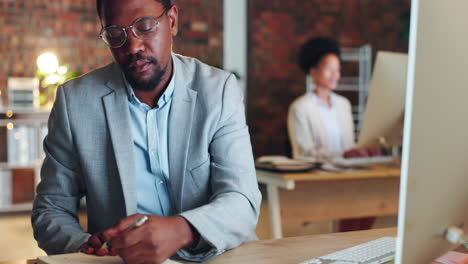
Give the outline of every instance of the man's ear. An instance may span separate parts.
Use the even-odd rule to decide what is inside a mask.
[[[176,36],[178,32],[178,9],[176,5],[173,5],[169,10],[167,14],[167,15],[169,19],[170,27],[172,36]]]

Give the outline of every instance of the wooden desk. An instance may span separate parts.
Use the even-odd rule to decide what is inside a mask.
[[[214,264],[254,263],[257,264],[289,264],[287,263],[295,264],[324,255],[382,237],[387,236],[396,236],[396,228],[390,228],[388,229],[377,229],[365,231],[306,236],[279,239],[269,240],[263,240],[245,243],[240,247],[227,252],[215,258],[207,263]]]
[[[245,243],[239,247],[214,258],[206,263],[213,264],[235,264],[244,263],[267,264],[296,264],[306,260],[315,258],[333,252],[385,236],[393,236],[397,233],[395,228],[389,229],[378,229],[365,231],[342,233],[337,233],[321,235],[297,237],[272,240],[264,240]],[[4,262],[0,262],[0,264],[33,264],[35,260],[22,261]]]
[[[304,219],[304,221],[320,221],[373,216],[393,215],[398,213],[398,201],[400,168],[387,166],[375,166],[368,170],[358,170],[343,172],[333,172],[315,171],[303,173],[282,173],[257,170],[257,178],[259,182],[267,185],[267,195],[271,233],[272,238],[282,238],[281,222],[290,219]]]
[[[363,231],[340,233],[286,238],[282,239],[264,240],[249,242],[245,243],[239,247],[224,253],[214,258],[207,262],[209,264],[235,264],[244,263],[267,264],[295,264],[360,244],[386,236],[396,236],[396,228],[388,228],[386,229],[376,229]],[[0,262],[0,264],[34,264],[35,260],[22,260],[20,261]],[[456,251],[467,253],[465,249],[460,248]],[[194,262],[181,262],[189,264]]]

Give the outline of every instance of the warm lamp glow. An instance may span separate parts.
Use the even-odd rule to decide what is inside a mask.
[[[59,63],[56,55],[50,52],[48,52],[41,54],[37,59],[37,65],[40,71],[46,74],[50,74],[56,72],[59,66]]]
[[[67,73],[68,71],[68,67],[66,66],[60,66],[59,68],[58,66],[57,72],[58,74],[63,75]]]
[[[45,78],[42,83],[43,83],[44,86],[52,85],[56,84],[62,80],[61,76],[57,74],[52,74],[46,77]]]

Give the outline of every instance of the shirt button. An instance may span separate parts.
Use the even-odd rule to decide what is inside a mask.
[[[161,180],[160,182],[159,180],[159,184],[164,184],[164,181]]]

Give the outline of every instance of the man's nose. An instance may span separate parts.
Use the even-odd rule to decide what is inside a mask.
[[[136,54],[140,52],[144,49],[144,45],[143,41],[137,38],[131,30],[128,33],[126,42],[125,44],[127,48],[128,53],[131,54]]]

